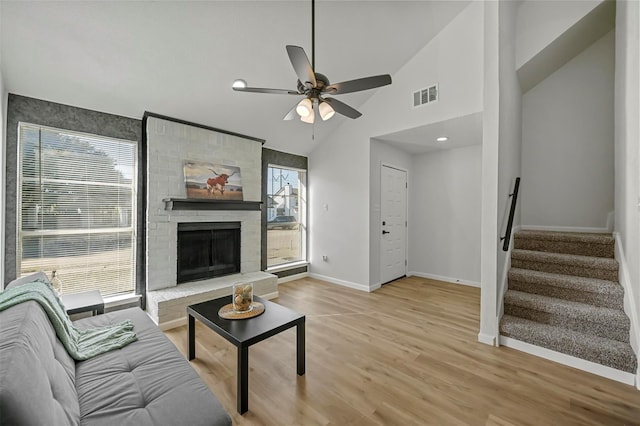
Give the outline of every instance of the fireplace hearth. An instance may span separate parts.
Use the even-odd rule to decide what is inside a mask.
[[[240,273],[240,244],[241,222],[195,222],[193,223],[178,223],[177,270],[177,284]]]

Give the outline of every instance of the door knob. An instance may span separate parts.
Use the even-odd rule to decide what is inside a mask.
[[[383,235],[388,234],[391,232],[384,230],[382,232]]]

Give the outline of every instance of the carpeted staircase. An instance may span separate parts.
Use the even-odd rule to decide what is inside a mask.
[[[637,359],[629,343],[630,322],[623,310],[623,289],[618,281],[618,264],[614,257],[614,238],[607,234],[596,234],[538,231],[520,231],[514,235],[514,248],[511,254],[511,267],[508,277],[508,289],[504,298],[504,315],[500,323],[501,335],[631,373],[636,373]]]

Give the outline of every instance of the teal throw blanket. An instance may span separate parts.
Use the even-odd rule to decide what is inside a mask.
[[[85,360],[114,349],[121,348],[138,339],[133,331],[133,323],[129,320],[107,326],[84,330],[76,328],[72,323],[54,289],[47,283],[36,281],[9,288],[0,294],[0,311],[26,301],[33,300],[39,303],[45,311],[58,337],[72,358],[79,361]]]

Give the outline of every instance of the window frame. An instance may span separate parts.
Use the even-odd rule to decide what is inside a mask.
[[[23,142],[21,136],[21,126],[28,126],[39,129],[39,131],[48,131],[67,135],[99,140],[130,144],[134,158],[131,180],[131,222],[126,232],[131,232],[131,256],[132,266],[131,271],[132,277],[131,290],[103,295],[107,301],[127,300],[133,297],[137,300],[140,293],[139,273],[140,261],[138,241],[140,228],[139,217],[140,211],[140,194],[141,190],[139,186],[140,170],[142,159],[140,154],[139,141],[56,127],[19,120],[17,124],[16,145],[16,224],[16,251],[15,266],[16,276],[20,278],[23,258],[23,244],[24,232],[32,236],[36,235],[39,231],[23,231],[23,214],[22,210],[23,196]],[[55,230],[41,229],[43,236],[53,236],[102,234],[112,232],[122,232],[120,227],[115,228],[111,227],[92,232],[92,228],[79,228]],[[102,185],[97,181],[85,181],[89,184]],[[40,176],[40,182],[48,178]]]
[[[283,165],[276,163],[268,162],[266,165],[266,175],[265,179],[268,179],[270,169],[278,169],[294,171],[298,173],[298,226],[300,230],[300,259],[268,266],[268,255],[269,251],[268,238],[268,228],[266,229],[267,235],[267,240],[265,245],[267,262],[266,269],[267,272],[276,272],[302,266],[308,265],[308,229],[307,222],[308,202],[307,198],[308,190],[308,170],[297,167]],[[267,184],[264,190],[266,200],[273,195],[269,193]],[[265,214],[266,220],[268,223],[268,208],[265,204]]]

